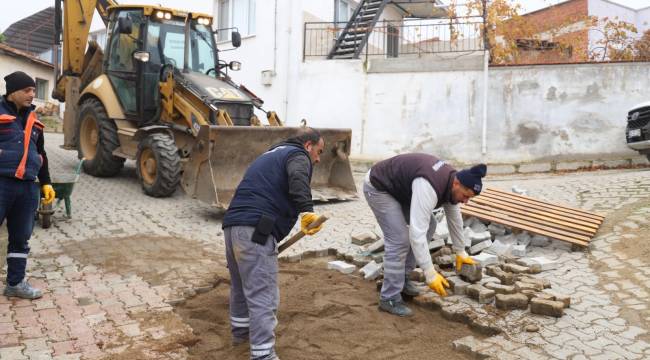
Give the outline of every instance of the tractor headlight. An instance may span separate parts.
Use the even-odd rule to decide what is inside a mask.
[[[164,17],[166,20],[170,20],[172,17],[171,13],[166,13],[165,12]]]
[[[229,64],[229,68],[233,71],[239,71],[241,68],[241,62],[235,61],[231,61]]]
[[[164,17],[164,12],[160,11],[159,10],[156,14],[156,17],[159,19],[163,19]]]
[[[198,18],[197,23],[198,21],[198,24],[202,25],[206,25],[206,26],[210,25],[210,19],[206,18]]]

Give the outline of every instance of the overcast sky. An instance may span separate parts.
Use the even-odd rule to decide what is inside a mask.
[[[2,3],[2,11],[4,15],[0,19],[0,31],[4,31],[9,26],[13,23],[23,18],[54,4],[54,0],[34,0],[18,1],[0,0]],[[190,10],[207,13],[212,13],[213,0],[156,0],[152,1],[146,0],[120,0],[119,3],[138,4],[160,4],[164,6],[175,8],[183,8]],[[524,7],[525,11],[532,11],[553,4],[563,1],[564,0],[516,0]],[[636,8],[650,6],[650,0],[611,0],[629,7]],[[101,26],[101,22],[98,20],[100,24],[93,24],[93,30]],[[323,0],[309,0],[312,1],[325,1]],[[264,2],[269,0],[260,0]]]

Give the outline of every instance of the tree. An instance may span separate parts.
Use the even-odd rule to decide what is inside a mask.
[[[621,20],[616,17],[612,19],[605,17],[601,19],[595,19],[592,24],[590,31],[598,35],[599,39],[595,42],[589,52],[590,60],[595,61],[631,61],[635,59],[635,50],[634,46],[636,41],[635,35],[638,31],[635,25]]]
[[[6,39],[5,35],[3,34],[5,33],[0,33],[0,43],[4,43]]]
[[[634,44],[635,55],[635,59],[639,61],[650,61],[650,30],[646,30],[640,39],[636,40]]]
[[[568,56],[567,61],[580,61],[633,60],[638,52],[634,47],[637,30],[634,25],[618,19],[602,18],[577,14],[564,17],[555,17],[548,19],[535,18],[521,15],[522,7],[512,0],[469,0],[464,4],[465,16],[482,15],[484,3],[487,3],[486,20],[479,29],[483,37],[486,32],[491,56],[491,62],[496,64],[517,63],[522,54],[522,50],[554,51],[556,55]],[[457,18],[460,12],[456,0],[453,0],[449,7],[449,18]],[[598,40],[593,44],[589,45],[589,34],[598,34]],[[647,36],[648,52],[650,56],[650,35]]]

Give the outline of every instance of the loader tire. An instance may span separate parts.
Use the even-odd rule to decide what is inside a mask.
[[[147,195],[155,197],[167,197],[172,195],[180,183],[181,175],[180,156],[174,140],[172,136],[166,133],[152,133],[145,138],[138,144],[138,148],[136,160],[136,171],[142,185],[143,190]]]
[[[79,108],[79,113],[77,135],[77,146],[79,159],[84,158],[83,167],[84,172],[97,177],[111,177],[117,175],[124,166],[125,159],[113,155],[113,151],[119,147],[119,140],[117,132],[117,127],[114,121],[108,117],[102,104],[97,99],[91,98],[84,101]]]

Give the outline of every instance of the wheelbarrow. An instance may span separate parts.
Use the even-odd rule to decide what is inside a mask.
[[[70,174],[53,177],[52,183],[51,184],[55,192],[56,205],[57,207],[60,203],[62,199],[65,205],[66,217],[71,219],[71,213],[72,209],[71,204],[71,195],[75,184],[79,178],[83,160],[82,158],[76,167],[74,174]],[[55,211],[55,206],[51,203],[46,205],[41,200],[38,211],[41,218],[41,228],[49,228],[51,225],[51,218]]]

